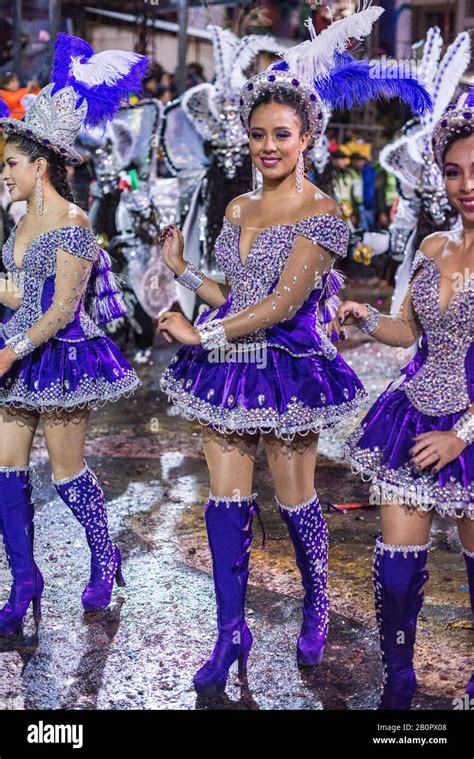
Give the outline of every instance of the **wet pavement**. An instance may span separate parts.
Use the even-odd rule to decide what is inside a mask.
[[[83,530],[54,491],[41,433],[36,438],[33,457],[40,483],[35,490],[37,560],[45,576],[42,622],[37,633],[29,613],[23,639],[0,639],[0,707],[4,709],[245,709],[354,710],[375,708],[381,673],[371,587],[372,550],[380,525],[377,506],[337,511],[326,505],[330,539],[330,633],[323,664],[303,672],[296,667],[295,647],[301,621],[302,590],[288,534],[273,500],[273,489],[263,453],[259,448],[254,487],[258,494],[267,531],[267,549],[261,550],[259,527],[255,524],[247,605],[254,643],[249,660],[248,686],[240,686],[232,670],[224,698],[200,701],[192,688],[192,674],[210,655],[215,637],[215,604],[203,515],[209,480],[202,453],[199,425],[180,418],[158,389],[159,373],[176,349],[167,347],[155,350],[153,365],[139,368],[144,384],[135,396],[93,412],[86,459],[101,480],[107,497],[111,534],[122,550],[126,588],[116,588],[108,611],[84,615],[79,598],[88,576],[89,555]],[[436,519],[434,526],[435,547],[429,558],[430,578],[419,623],[416,657],[419,686],[414,709],[453,709],[452,698],[461,696],[473,666],[472,647],[474,633],[469,622],[467,579],[452,521]],[[368,485],[352,474],[341,458],[342,441],[353,426],[351,421],[343,431],[322,433],[316,483],[320,499],[326,503],[368,503]],[[344,347],[345,356],[363,378],[373,399],[387,384],[407,356],[375,344],[351,342]],[[0,592],[5,598],[11,582],[3,552],[0,557]]]

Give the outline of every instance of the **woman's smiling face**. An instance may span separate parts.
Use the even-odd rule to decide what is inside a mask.
[[[450,203],[461,215],[464,220],[474,223],[474,134],[457,140],[447,149],[444,160],[444,178],[447,196]]]
[[[283,178],[294,171],[300,151],[305,149],[309,141],[309,134],[300,135],[301,125],[299,116],[291,106],[270,102],[257,106],[252,113],[250,122],[249,139],[249,147],[252,161],[265,178],[275,180]]]

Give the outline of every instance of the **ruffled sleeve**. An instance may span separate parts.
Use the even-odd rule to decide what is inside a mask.
[[[347,255],[350,232],[348,224],[342,219],[332,214],[320,214],[305,218],[298,222],[294,228],[295,234],[304,236],[328,250],[328,251],[341,258]]]

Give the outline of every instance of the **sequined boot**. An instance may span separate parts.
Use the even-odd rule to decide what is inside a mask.
[[[255,499],[257,494],[243,497],[230,497],[216,496],[211,493],[205,507],[205,519],[210,550],[212,558],[213,574],[217,608],[218,638],[210,658],[196,673],[193,680],[196,691],[200,694],[210,694],[221,693],[225,690],[229,669],[234,662],[238,659],[239,676],[242,680],[246,675],[247,661],[252,643],[252,636],[245,619],[245,597],[249,573],[248,569],[252,535],[252,524],[254,512],[259,518],[259,508]]]
[[[280,513],[287,525],[294,548],[297,564],[300,571],[305,592],[303,608],[303,623],[297,643],[297,661],[300,666],[314,666],[322,662],[328,629],[330,604],[327,592],[328,557],[328,528],[322,513],[319,500],[316,493],[308,500],[295,506],[285,505],[276,498]]]
[[[27,467],[9,468],[0,468],[0,530],[2,534],[7,557],[13,577],[13,583],[8,601],[0,612],[0,635],[9,636],[21,633],[28,607],[32,603],[34,619],[37,625],[41,616],[41,598],[44,586],[43,578],[34,560],[33,552],[34,518],[34,509],[31,499],[31,468]]]
[[[77,474],[70,477],[53,482],[62,500],[66,503],[80,523],[85,528],[86,536],[91,553],[91,573],[89,581],[82,595],[82,603],[85,611],[95,611],[107,608],[111,601],[114,579],[120,587],[125,585],[121,569],[121,555],[118,547],[113,545],[109,534],[104,494],[93,472],[85,462],[84,468]]]
[[[472,625],[474,629],[474,551],[470,551],[463,547],[463,553],[466,565],[470,596],[470,601],[472,617]],[[466,687],[465,691],[470,697],[474,698],[474,673],[473,673]]]
[[[425,567],[431,542],[424,545],[392,545],[384,544],[380,535],[376,542],[373,565],[373,576],[376,616],[380,637],[381,654],[384,670],[384,685],[382,697],[378,709],[383,710],[409,710],[417,685],[413,662],[414,647],[416,635],[417,618],[423,603],[424,596],[422,588],[430,575]]]

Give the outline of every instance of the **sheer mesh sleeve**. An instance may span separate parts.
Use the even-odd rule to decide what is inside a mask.
[[[267,328],[277,323],[291,319],[296,311],[301,307],[314,289],[320,286],[322,276],[331,266],[333,260],[331,254],[320,246],[303,237],[298,236],[280,277],[273,291],[258,304],[247,308],[232,316],[223,319],[222,324],[228,341],[251,333],[260,328]]]
[[[415,271],[422,262],[422,258],[416,256],[413,265],[409,288],[398,313],[394,316],[381,315],[376,309],[369,307],[369,317],[365,320],[356,320],[356,324],[364,331],[369,333],[378,341],[390,346],[407,348],[412,346],[421,335],[422,329],[413,305],[412,294],[414,282],[420,271]]]
[[[8,275],[7,277],[0,277],[0,303],[14,310],[18,309],[22,301],[22,293],[21,288],[12,276]]]
[[[75,318],[75,314],[87,284],[92,266],[92,262],[76,256],[61,249],[57,251],[57,258],[54,295],[50,308],[27,330],[26,334],[36,348],[44,343]]]

